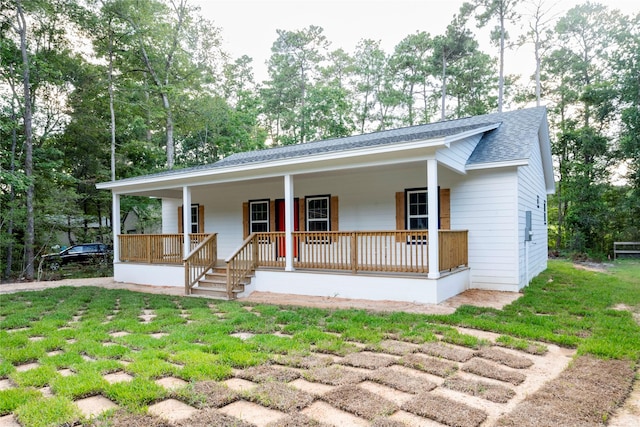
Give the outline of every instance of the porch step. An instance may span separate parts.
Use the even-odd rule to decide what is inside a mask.
[[[224,269],[224,273],[214,271],[205,274],[204,278],[200,280],[197,285],[191,289],[191,294],[205,296],[210,298],[227,300],[228,298],[226,287],[226,269]],[[236,299],[238,294],[244,292],[244,286],[250,284],[250,278],[246,278],[232,290],[232,299]]]

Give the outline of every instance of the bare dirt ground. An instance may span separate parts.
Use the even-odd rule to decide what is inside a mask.
[[[427,346],[389,340],[378,348],[365,350],[346,357],[323,354],[281,359],[271,365],[234,371],[234,376],[226,381],[196,383],[195,388],[203,398],[199,404],[186,404],[176,396],[151,405],[148,415],[134,415],[119,411],[114,419],[106,421],[95,418],[94,426],[349,426],[467,426],[471,427],[545,425],[610,425],[618,427],[640,425],[640,382],[631,385],[630,365],[619,361],[599,361],[589,357],[574,358],[574,351],[547,344],[546,354],[535,355],[492,345],[479,351],[440,342]],[[255,293],[241,302],[333,308],[355,308],[376,311],[398,311],[445,314],[464,304],[501,308],[518,298],[520,294],[490,291],[471,290],[438,305]],[[58,286],[100,286],[105,288],[182,295],[182,288],[146,286],[116,283],[110,277],[0,285],[0,293],[45,289]],[[114,407],[114,403],[101,396],[75,402],[86,416],[94,416]],[[460,328],[461,332],[478,336],[494,343],[499,334]],[[163,378],[156,381],[169,391],[185,385],[175,378]],[[13,415],[0,417],[0,427],[19,425]],[[0,380],[0,389],[13,387],[9,380]],[[113,381],[130,381],[134,378],[122,372],[123,376]]]

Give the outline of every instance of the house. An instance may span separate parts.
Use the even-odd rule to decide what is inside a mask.
[[[185,286],[185,293],[204,293],[230,298],[257,290],[293,294],[438,303],[471,287],[516,292],[547,267],[547,195],[554,192],[554,178],[545,107],[537,107],[340,138],[235,154],[216,163],[98,184],[99,189],[112,190],[114,219],[114,273],[116,281],[158,285]],[[122,235],[118,229],[121,195],[156,197],[162,199],[162,234],[137,236]]]

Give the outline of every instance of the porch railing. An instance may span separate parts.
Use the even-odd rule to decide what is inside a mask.
[[[119,261],[124,262],[157,263],[172,264],[183,264],[183,234],[130,234],[125,235],[119,235]],[[203,233],[195,233],[189,235],[191,251],[210,234]]]
[[[293,232],[293,267],[303,269],[324,269],[353,271],[404,273],[428,273],[428,231],[374,231],[338,232]],[[285,264],[285,232],[280,232],[253,233],[229,259],[242,264],[243,274],[259,266],[283,268]],[[439,271],[449,270],[468,265],[468,234],[466,230],[461,231],[439,230]]]
[[[192,287],[212,268],[215,267],[217,259],[217,233],[209,235],[196,246],[184,259],[185,275],[185,294],[190,296]]]
[[[256,268],[259,257],[258,252],[260,245],[258,244],[259,240],[258,234],[251,234],[242,244],[239,248],[226,259],[227,289],[226,289],[228,298],[232,299],[234,289]]]

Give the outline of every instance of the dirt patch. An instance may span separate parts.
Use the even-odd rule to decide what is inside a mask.
[[[493,348],[487,348],[482,350],[478,354],[478,356],[501,364],[513,368],[520,369],[524,369],[528,368],[533,365],[533,361],[525,357],[514,355],[506,352],[499,349]]]
[[[187,419],[181,421],[174,424],[177,427],[226,427],[230,426],[239,427],[255,427],[255,425],[250,423],[245,422],[237,418],[223,414],[213,409],[207,409],[198,412]]]
[[[514,385],[518,385],[526,380],[526,376],[519,372],[512,372],[496,366],[484,361],[475,359],[461,367],[463,371],[488,378],[510,383]]]
[[[329,356],[307,355],[303,356],[299,355],[287,355],[285,356],[279,356],[275,358],[275,361],[280,364],[295,367],[297,368],[310,369],[321,367],[326,367],[332,365],[334,362],[333,358]]]
[[[397,360],[391,357],[367,352],[351,353],[344,357],[340,363],[354,367],[370,369],[376,369],[389,366],[395,363]]]
[[[316,368],[303,372],[302,376],[308,381],[317,382],[330,385],[338,386],[356,384],[366,379],[366,376],[362,374],[337,365],[331,365],[333,366]]]
[[[575,360],[570,367],[522,402],[508,415],[498,420],[498,426],[529,427],[569,425],[601,425],[607,422],[613,412],[626,398],[631,388],[634,374],[630,361],[614,360],[602,360],[589,356],[582,356]]]
[[[225,385],[215,381],[201,381],[193,383],[193,391],[200,400],[196,405],[201,408],[218,408],[229,404],[239,399],[239,394]]]
[[[442,358],[458,362],[465,362],[473,358],[476,352],[471,350],[458,348],[438,342],[429,342],[420,347],[420,352],[433,356]]]
[[[458,377],[453,377],[445,380],[443,386],[449,389],[461,392],[473,396],[477,396],[496,403],[506,403],[516,395],[515,391],[507,387],[501,385],[480,381],[469,380]]]
[[[384,369],[379,369],[369,377],[369,379],[379,383],[407,393],[416,394],[433,390],[437,385],[425,379],[389,368],[382,368]]]
[[[640,307],[632,307],[625,304],[617,304],[616,306],[612,307],[613,310],[622,311],[630,311],[636,323],[640,324]]]
[[[608,271],[606,270],[614,265],[612,264],[605,263],[589,262],[574,262],[574,268],[587,271],[604,273]]]
[[[297,411],[310,405],[315,399],[311,394],[294,388],[285,384],[274,382],[269,382],[260,385],[244,393],[243,396],[248,400],[269,408],[289,413]]]
[[[446,300],[439,305],[443,307],[448,307],[457,308],[463,305],[470,305],[480,307],[486,307],[498,309],[502,309],[506,305],[510,304],[522,296],[522,293],[490,290],[474,289],[469,289],[453,297]]]
[[[369,391],[354,385],[340,387],[322,396],[322,398],[333,406],[369,420],[372,420],[382,416],[388,416],[398,410],[398,407],[393,403]]]
[[[331,427],[330,425],[326,424],[320,422],[310,418],[302,414],[291,414],[285,418],[273,423],[269,423],[266,427]]]
[[[483,411],[447,398],[429,393],[423,393],[402,405],[402,409],[417,415],[431,419],[449,426],[458,427],[477,427],[487,418],[487,414]]]
[[[237,372],[235,376],[244,379],[259,383],[274,381],[283,382],[290,382],[300,377],[300,374],[296,370],[285,368],[279,368],[268,365],[258,365],[260,366],[251,367]]]
[[[402,356],[416,352],[420,348],[416,345],[402,341],[392,340],[384,340],[379,343],[375,345],[370,345],[366,347],[367,350],[380,351],[384,352],[389,354]]]
[[[399,363],[405,366],[445,378],[456,372],[458,368],[457,364],[427,356],[425,356],[418,354],[410,354],[400,359]]]

